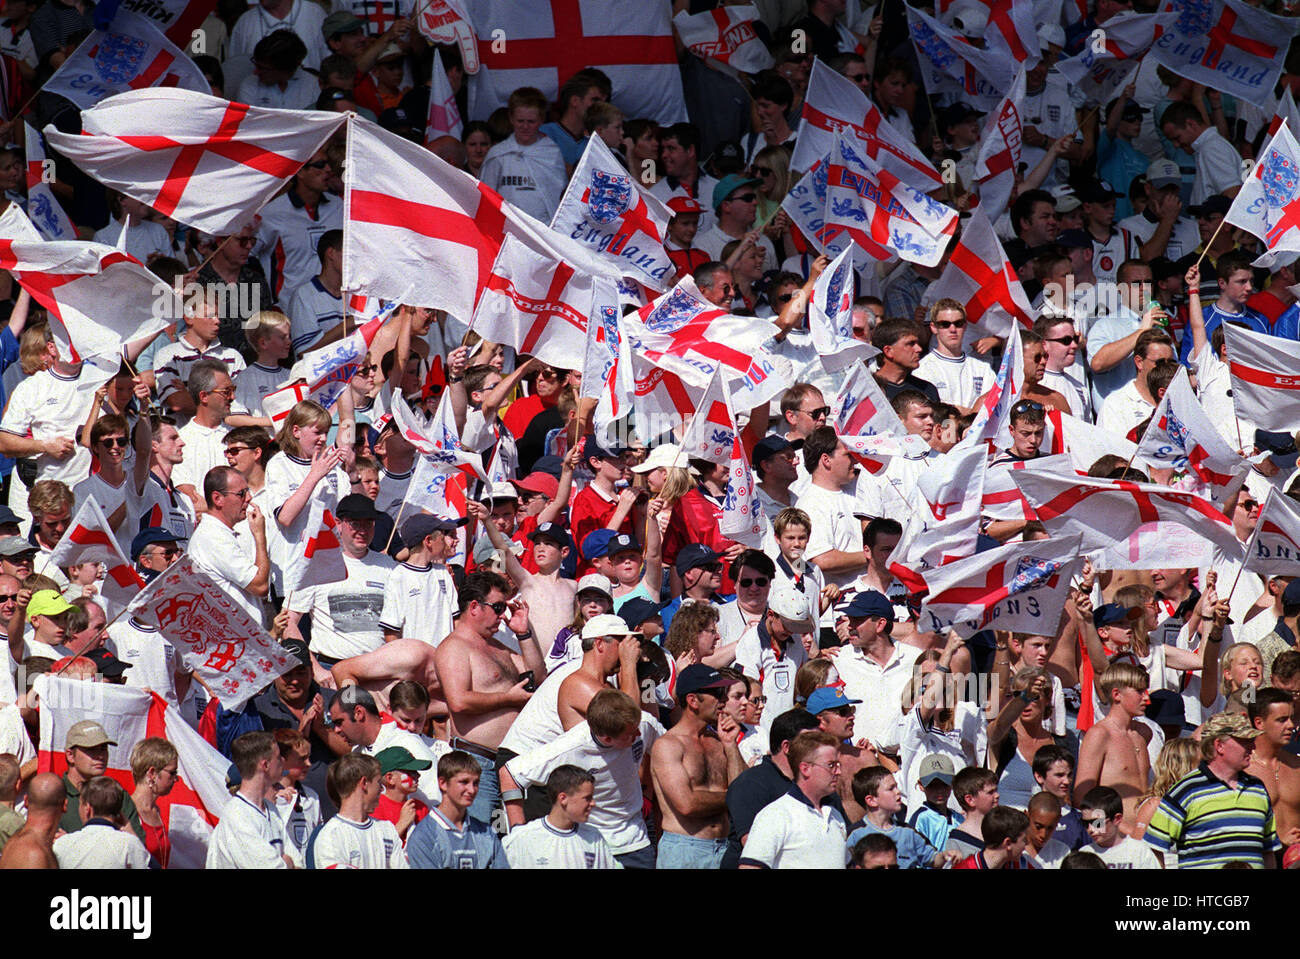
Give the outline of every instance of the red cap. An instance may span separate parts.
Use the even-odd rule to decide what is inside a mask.
[[[678,195],[670,198],[667,203],[668,208],[676,214],[687,213],[699,213],[703,211],[703,207],[694,198],[684,195]]]
[[[534,472],[520,480],[511,482],[519,491],[529,491],[543,494],[552,500],[556,498],[558,491],[558,480],[552,475],[542,472]]]

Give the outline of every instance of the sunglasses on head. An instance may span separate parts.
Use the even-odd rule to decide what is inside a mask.
[[[1016,403],[1011,410],[1012,413],[1018,413],[1032,411],[1042,412],[1045,408],[1042,404],[1035,401],[1023,400]]]
[[[967,321],[963,319],[955,321],[937,320],[933,321],[933,325],[938,329],[965,328]]]

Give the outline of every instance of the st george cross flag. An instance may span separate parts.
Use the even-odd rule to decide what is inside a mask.
[[[1025,97],[1026,76],[1023,68],[1018,72],[1007,94],[989,115],[979,146],[975,167],[975,175],[978,179],[979,209],[990,221],[996,220],[1007,207],[1010,202],[1022,153],[1022,123],[1020,109]]]
[[[215,694],[225,709],[236,710],[279,676],[293,669],[296,663],[232,597],[188,556],[183,556],[138,594],[127,609],[142,622],[158,628],[161,636],[171,644],[184,662]]]
[[[641,188],[598,136],[592,136],[567,186],[550,224],[552,229],[609,261],[609,271],[631,276],[657,290],[662,290],[676,270],[663,247],[667,225],[673,214],[660,200]]]
[[[963,446],[999,442],[1003,442],[1008,431],[1010,409],[1024,385],[1025,380],[1023,351],[1021,343],[1019,324],[1012,324],[1010,334],[1005,345],[999,368],[991,388],[978,402],[974,421],[959,445]]]
[[[144,689],[100,683],[90,686],[82,681],[50,675],[37,677],[41,704],[38,769],[60,775],[67,771],[66,736],[73,725],[86,719],[98,722],[116,745],[110,745],[106,775],[118,782],[128,794],[135,786],[130,767],[130,753],[136,743],[151,736],[166,739],[178,752],[178,771],[171,791],[156,801],[171,844],[170,869],[203,869],[209,839],[230,796],[224,782],[230,761],[204,740],[160,695]]]
[[[1053,472],[1069,476],[1077,473],[1071,458],[1063,454],[1055,455],[1042,455],[1031,460],[1013,461],[986,467],[982,498],[982,516],[990,520],[1016,521],[1037,519],[1035,512],[1014,481],[1014,472],[1029,469]],[[969,447],[979,449],[984,447]]]
[[[469,111],[471,119],[486,119],[497,107],[504,106],[511,92],[523,86],[537,87],[550,100],[556,100],[560,86],[578,71],[592,66],[608,74],[614,93],[613,102],[627,117],[646,117],[664,125],[687,119],[680,71],[671,25],[671,6],[666,3],[648,3],[643,0],[554,0],[546,5],[532,0],[473,0],[466,5],[479,39],[480,72],[470,80]]]
[[[1226,323],[1224,327],[1229,372],[1231,376],[1233,404],[1238,416],[1265,430],[1294,432],[1296,423],[1300,421],[1300,344],[1288,339],[1258,333]]]
[[[633,366],[630,345],[621,333],[621,312],[618,304],[604,304],[588,320],[582,367],[582,398],[596,398],[597,404],[593,417],[593,431],[601,440],[608,439],[608,428],[631,410],[634,401]]]
[[[837,433],[847,436],[884,434],[906,435],[906,430],[874,377],[864,364],[857,364],[846,374],[832,403],[827,422],[835,427]]]
[[[824,155],[809,172],[805,174],[795,186],[790,189],[782,202],[782,210],[788,214],[796,228],[816,249],[832,258],[837,257],[846,250],[853,249],[854,266],[859,270],[874,269],[877,260],[855,245],[846,227],[827,222],[826,213],[827,179],[828,166]]]
[[[479,72],[478,40],[467,10],[467,0],[416,0],[415,20],[417,29],[430,43],[437,45],[454,45],[458,47],[465,72],[471,75]]]
[[[1289,86],[1284,86],[1278,105],[1268,127],[1268,135],[1271,137],[1276,134],[1285,121],[1291,131],[1300,130],[1300,109],[1298,109]]]
[[[837,434],[837,438],[844,443],[852,459],[873,475],[877,475],[889,466],[891,460],[898,457],[916,460],[926,457],[931,451],[929,446],[921,436],[915,434],[901,435],[893,433],[879,433],[857,436]]]
[[[1056,68],[1075,88],[1082,92],[1089,104],[1107,104],[1126,85],[1136,72],[1144,55],[1163,30],[1161,24],[1167,17],[1124,10],[1107,20],[1098,44],[1089,39],[1078,55],[1057,61]]]
[[[53,163],[51,159],[47,170],[43,138],[38,131],[24,121],[26,162],[27,212],[33,224],[46,240],[77,240],[78,236],[68,216],[52,191],[50,184],[53,180]]]
[[[1138,448],[1138,457],[1153,466],[1189,472],[1206,488],[1214,502],[1221,505],[1240,488],[1251,468],[1250,462],[1228,446],[1201,405],[1192,389],[1186,368],[1180,367],[1152,416]]]
[[[1256,529],[1249,543],[1244,568],[1267,576],[1300,576],[1300,505],[1275,488],[1271,488],[1259,517]]]
[[[303,532],[301,541],[294,546],[283,571],[283,584],[286,595],[301,589],[344,581],[348,574],[337,532],[337,521],[331,510],[314,498],[311,502],[311,514]]]
[[[1012,83],[1017,65],[1013,60],[974,46],[955,30],[909,5],[906,9],[910,33],[920,66],[926,91],[932,98],[943,94],[969,103],[982,110],[993,109],[1002,98],[1004,92]]]
[[[983,447],[970,448],[951,451],[935,461],[932,468],[921,471],[911,501],[916,508],[910,516],[894,554],[903,566],[924,569],[937,566],[975,554],[982,504],[987,455]]]
[[[392,415],[399,430],[406,439],[413,444],[423,457],[439,467],[450,470],[461,470],[485,482],[487,478],[480,453],[467,451],[462,444],[456,426],[449,391],[444,391],[431,422],[426,429],[421,429],[416,422],[414,414],[404,399],[394,396]]]
[[[756,491],[756,484],[749,459],[744,450],[742,441],[737,434],[732,455],[719,525],[719,533],[726,538],[752,548],[761,549],[769,520]]]
[[[1125,540],[1135,529],[1146,523],[1173,523],[1185,526],[1233,558],[1241,557],[1243,545],[1236,537],[1231,521],[1205,498],[1159,485],[1061,475],[1030,469],[1013,472],[1013,479],[1032,506],[1047,531],[1054,535],[1082,535],[1082,549],[1087,552],[1103,550]]]
[[[986,336],[1007,337],[1014,322],[1028,330],[1033,324],[1033,311],[1019,278],[1010,263],[981,202],[963,222],[960,236],[954,244],[943,272],[927,289],[923,302],[931,303],[948,296],[964,304],[968,323],[967,342]]]
[[[733,449],[738,433],[730,407],[729,394],[719,374],[715,372],[709,381],[695,413],[688,423],[681,441],[683,463],[688,458],[701,459],[720,464],[731,462]]]
[[[943,182],[938,172],[913,141],[898,133],[875,105],[856,84],[836,72],[820,60],[814,61],[801,114],[798,139],[790,164],[791,170],[808,171],[834,148],[836,134],[842,130],[859,138],[868,157],[906,183],[926,191],[942,186]]]
[[[675,15],[672,22],[682,42],[691,53],[700,58],[720,64],[731,73],[754,74],[773,66],[772,56],[753,27],[759,19],[758,10],[752,5],[722,6],[696,14],[690,14],[685,9]]]
[[[52,332],[64,359],[71,362],[101,356],[119,356],[125,344],[162,331],[182,311],[174,290],[129,255],[103,244],[79,241],[44,242],[16,204],[11,204],[0,217],[0,269],[8,270],[50,315]]]
[[[1273,15],[1239,0],[1168,0],[1159,16],[1164,29],[1151,48],[1151,58],[1174,73],[1264,108],[1280,77],[1291,39],[1300,31],[1300,22],[1296,18]]]
[[[990,12],[984,33],[985,46],[987,50],[1027,69],[1035,66],[1040,58],[1040,42],[1037,32],[1033,0],[985,0]]]
[[[102,586],[103,598],[116,607],[109,614],[122,610],[146,584],[128,560],[102,509],[93,497],[86,497],[66,530],[48,557],[48,565],[61,568],[84,563],[101,563],[106,570]],[[136,518],[129,516],[123,521],[129,529],[133,526]]]
[[[424,142],[427,148],[439,137],[449,135],[458,139],[462,137],[463,125],[456,99],[442,62],[441,55],[435,47]]]
[[[186,90],[132,90],[82,112],[83,134],[60,133],[52,124],[44,130],[50,143],[98,181],[190,226],[218,236],[239,232],[340,127],[347,117],[320,111],[288,110],[253,107]]]
[[[865,155],[861,141],[841,133],[827,160],[826,223],[846,227],[852,240],[876,259],[887,259],[894,255],[924,266],[936,266],[957,226],[958,213],[901,181],[894,175],[878,166]]]
[[[853,337],[851,312],[854,299],[856,280],[851,248],[841,253],[821,274],[816,281],[808,308],[808,319],[813,345],[824,369],[830,372],[837,372],[855,363],[862,363],[878,355],[879,351],[871,345]]]
[[[277,431],[288,414],[297,403],[310,398],[311,390],[305,382],[293,382],[284,387],[267,394],[262,399],[262,410],[272,421],[273,429]]]
[[[310,392],[310,398],[328,409],[337,401],[366,357],[371,343],[380,328],[400,304],[394,302],[386,310],[344,338],[306,354],[294,364],[290,371],[290,381],[304,380]]]
[[[94,30],[44,84],[42,91],[64,97],[83,110],[114,94],[151,87],[177,87],[202,93],[210,93],[211,87],[201,70],[146,17],[129,10],[119,10],[108,30]]]
[[[1085,473],[1102,457],[1108,455],[1118,456],[1126,462],[1134,458],[1137,448],[1135,444],[1124,437],[1103,429],[1085,420],[1058,410],[1047,410],[1045,434],[1041,450],[1042,454],[1068,454],[1075,470]]]
[[[918,629],[941,632],[950,628],[967,637],[986,628],[1051,636],[1057,633],[1072,578],[1083,566],[1079,535],[1003,545],[923,572],[894,563],[889,568],[911,594],[923,596]]]
[[[1300,252],[1300,147],[1285,120],[1260,154],[1253,170],[1246,178],[1224,219],[1228,223],[1241,227],[1265,241],[1269,253]]]

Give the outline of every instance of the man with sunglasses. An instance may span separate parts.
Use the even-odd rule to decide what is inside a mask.
[[[162,491],[148,481],[152,435],[149,417],[140,417],[134,425],[134,440],[126,418],[115,414],[99,417],[91,430],[90,445],[99,463],[99,469],[73,488],[74,512],[89,498],[94,498],[103,511],[124,553],[130,545],[133,533],[138,527],[137,517],[148,512]],[[134,445],[136,450],[130,478],[125,470],[128,447]],[[140,383],[140,390],[148,390]]]
[[[712,190],[712,205],[717,215],[717,223],[706,230],[701,229],[695,238],[695,245],[706,252],[714,260],[722,261],[722,249],[733,240],[749,241],[763,250],[762,272],[768,272],[777,269],[778,261],[770,240],[760,232],[751,232],[757,217],[758,199],[756,188],[762,181],[734,173],[722,178]]]
[[[235,388],[225,365],[218,360],[205,358],[195,363],[189,374],[187,388],[193,403],[194,417],[177,431],[185,447],[184,459],[173,468],[171,479],[177,490],[188,495],[197,503],[205,477],[209,471],[226,463],[224,439],[229,429],[225,421],[234,402]]]
[[[260,509],[251,503],[251,494],[247,481],[232,467],[220,466],[209,470],[202,483],[207,510],[195,530],[187,552],[196,565],[215,580],[259,624],[263,624],[263,613],[260,602],[269,592],[271,566],[267,549],[265,519]],[[235,527],[246,519],[247,523],[240,531]]]
[[[957,407],[962,416],[971,413],[976,402],[993,380],[994,372],[987,360],[967,354],[962,347],[968,323],[964,306],[957,300],[945,296],[930,306],[928,320],[931,332],[930,349],[921,359],[916,371],[919,377],[934,384],[940,399]]]
[[[272,285],[272,291],[277,299],[286,298],[316,275],[319,262],[317,249],[326,232],[343,228],[343,202],[326,194],[328,181],[335,172],[324,148],[316,152],[292,179],[289,190],[269,202],[261,211],[261,221],[253,254],[260,259]]]
[[[1089,422],[1093,420],[1091,392],[1085,380],[1083,366],[1078,360],[1081,339],[1071,318],[1051,315],[1045,313],[1035,321],[1033,331],[1041,338],[1047,355],[1046,368],[1039,384],[1046,389],[1055,391],[1064,396],[1073,415]]]
[[[736,599],[720,606],[718,624],[719,648],[738,642],[742,635],[761,619],[767,608],[769,595],[775,576],[775,564],[767,554],[758,549],[746,549],[731,564],[730,575],[737,588]]]

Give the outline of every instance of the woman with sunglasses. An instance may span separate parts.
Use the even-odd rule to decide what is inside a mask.
[[[731,271],[733,281],[731,286],[733,299],[730,312],[740,315],[755,315],[763,297],[759,287],[764,271],[764,249],[755,243],[752,235],[748,235],[742,239],[731,241],[724,246],[721,252],[722,260]]]
[[[125,416],[111,414],[98,418],[91,430],[89,446],[100,468],[73,488],[74,500],[78,507],[92,496],[102,508],[124,554],[128,553],[133,535],[139,529],[137,518],[145,514],[155,505],[154,496],[162,493],[155,484],[148,483],[152,434],[149,417],[139,417],[133,433]],[[128,464],[128,450],[132,445],[134,435],[134,456]],[[147,389],[142,382],[136,388],[147,397]]]
[[[760,182],[755,186],[758,197],[756,224],[775,242],[787,226],[783,221],[774,234],[769,228],[780,211],[781,205],[791,185],[789,162],[791,151],[786,145],[764,147],[756,153],[749,175]]]

